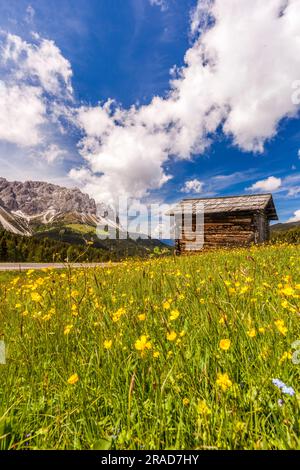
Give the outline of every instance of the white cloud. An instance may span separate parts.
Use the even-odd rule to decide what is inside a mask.
[[[300,148],[298,151],[298,157],[300,160]]]
[[[277,178],[273,176],[271,176],[266,179],[259,181],[258,181],[249,188],[252,191],[266,192],[270,192],[275,191],[281,188],[282,184],[282,180],[281,178]]]
[[[26,147],[35,146],[41,142],[42,138],[41,127],[46,121],[46,107],[43,100],[41,88],[37,87],[22,85],[8,85],[0,80],[0,139],[17,145]]]
[[[33,35],[33,43],[26,42],[19,36],[0,31],[0,141],[15,145],[21,148],[34,149],[30,152],[24,152],[24,157],[29,154],[38,156],[51,163],[61,155],[64,155],[64,151],[52,143],[53,134],[57,133],[57,117],[55,113],[55,105],[72,96],[71,78],[72,74],[70,63],[62,55],[59,49],[52,41],[40,38],[37,34]]]
[[[298,210],[294,212],[294,216],[289,219],[288,222],[296,222],[300,221],[300,210]]]
[[[128,193],[135,196],[145,195],[149,189],[159,188],[169,178],[164,169],[164,164],[174,155],[179,159],[190,159],[192,155],[202,153],[211,142],[211,138],[220,126],[225,134],[231,136],[234,144],[245,151],[262,152],[265,141],[275,136],[281,118],[296,116],[300,109],[291,102],[291,83],[300,75],[300,43],[298,39],[300,27],[299,0],[284,1],[280,0],[226,0],[215,0],[215,2],[198,2],[203,18],[214,18],[214,24],[195,39],[194,45],[185,53],[185,66],[177,72],[177,76],[171,81],[169,94],[165,97],[154,97],[150,104],[125,109],[111,101],[93,108],[79,108],[77,119],[78,125],[85,135],[80,144],[88,173],[93,177],[94,189],[106,196]],[[201,30],[203,22],[194,16],[193,32]],[[77,175],[75,168],[71,176]],[[271,182],[268,187],[274,187]]]
[[[151,5],[154,6],[159,6],[163,12],[164,11],[167,10],[168,6],[167,4],[167,0],[149,0]]]
[[[191,10],[190,19],[190,32],[192,38],[197,34],[208,27],[211,16],[210,13],[213,0],[202,0],[197,3],[195,7]]]
[[[188,193],[201,193],[203,189],[204,183],[201,181],[197,179],[193,179],[193,180],[186,181],[184,185],[181,190],[181,192]]]
[[[43,89],[47,92],[57,96],[63,94],[70,99],[72,93],[72,88],[71,84],[72,72],[71,66],[68,60],[64,58],[59,49],[52,40],[44,39],[35,34],[34,39],[37,43],[31,44],[22,40],[19,36],[7,33],[4,37],[4,43],[0,50],[2,61],[2,66],[6,66],[11,71],[10,78],[14,78],[18,80],[27,80],[29,79],[36,80]]]
[[[286,197],[291,198],[298,196],[300,193],[300,175],[299,173],[287,176],[283,179],[282,189],[286,194]]]
[[[45,159],[48,163],[52,163],[56,161],[58,159],[63,157],[67,154],[67,150],[61,149],[58,145],[54,144],[49,144],[43,152],[41,152],[41,157]]]

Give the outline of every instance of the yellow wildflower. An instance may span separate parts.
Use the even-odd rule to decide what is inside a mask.
[[[218,373],[216,383],[224,392],[228,390],[232,385],[232,382],[229,377],[227,373],[221,374],[223,373]]]
[[[286,296],[293,296],[294,294],[294,289],[290,286],[285,286],[284,289],[280,290],[282,291],[280,292]]]
[[[32,300],[35,302],[41,302],[42,298],[40,294],[36,292],[33,292],[31,295]]]
[[[153,354],[153,358],[158,358],[160,356],[160,352],[159,351],[155,351]]]
[[[197,410],[200,415],[208,415],[212,413],[210,409],[207,405],[205,400],[200,400],[202,401],[199,401],[197,406]]]
[[[227,315],[226,314],[222,315],[222,316],[219,321],[220,324],[225,324],[225,323],[227,320]]]
[[[68,335],[71,331],[73,329],[73,325],[71,324],[69,325],[67,325],[64,330],[64,335]]]
[[[279,360],[279,362],[280,364],[285,361],[287,360],[291,360],[292,358],[292,353],[288,351],[284,352],[282,356]]]
[[[135,349],[143,353],[146,351],[144,350],[150,350],[152,347],[151,343],[152,342],[148,341],[148,336],[146,335],[142,335],[135,343]]]
[[[256,332],[255,328],[253,328],[247,332],[248,336],[251,338],[255,337],[256,336]]]
[[[224,350],[225,351],[229,350],[229,349],[231,345],[231,341],[228,339],[222,339],[219,344],[220,349]]]
[[[241,286],[240,293],[240,294],[244,294],[244,293],[248,292],[249,288],[249,286],[243,286],[242,288]]]
[[[183,398],[182,402],[184,406],[188,406],[190,402],[190,400],[189,399],[185,397],[186,398]]]
[[[169,301],[165,301],[164,303],[163,301],[163,307],[165,310],[169,310],[171,306]]]
[[[284,336],[285,336],[288,330],[286,326],[285,325],[283,320],[276,320],[274,323],[279,332]]]
[[[139,314],[138,317],[139,321],[145,321],[146,319],[146,315],[144,314]]]
[[[111,349],[112,345],[112,340],[105,340],[103,344],[104,345],[104,349],[108,350]]]
[[[175,309],[171,311],[169,319],[170,321],[174,321],[178,318],[180,314],[178,310],[176,309]]]
[[[185,330],[182,330],[179,334],[179,335],[181,338],[185,336],[186,333]]]
[[[169,332],[171,333],[167,333],[167,340],[172,342],[173,340],[174,342],[177,337],[177,333],[174,331]]]
[[[260,333],[264,333],[265,331],[265,327],[259,327],[258,330]]]
[[[76,384],[79,380],[78,374],[76,373],[72,375],[71,375],[68,380],[68,382],[67,380],[68,384],[72,385]]]
[[[122,316],[126,313],[126,309],[122,307],[120,308],[114,313],[113,314],[112,318],[113,322],[118,322]]]
[[[239,421],[235,423],[235,431],[237,432],[241,432],[245,429],[246,425],[247,424],[241,421]]]

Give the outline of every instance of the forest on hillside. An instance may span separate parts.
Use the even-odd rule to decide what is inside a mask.
[[[160,249],[155,246],[155,241],[147,240],[105,240],[101,241],[101,249],[98,242],[97,247],[93,247],[91,241],[84,244],[72,244],[51,239],[47,237],[26,237],[14,234],[8,231],[0,230],[0,262],[60,262],[69,261],[88,262],[117,261],[131,256],[145,257],[151,255],[152,252]]]

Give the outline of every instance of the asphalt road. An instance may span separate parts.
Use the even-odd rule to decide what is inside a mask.
[[[68,263],[70,264],[64,263],[0,263],[0,271],[24,271],[33,269],[34,270],[38,270],[48,268],[60,269],[64,269],[69,267],[74,268],[82,268],[103,267],[107,267],[112,265],[112,263],[108,264],[109,263]]]

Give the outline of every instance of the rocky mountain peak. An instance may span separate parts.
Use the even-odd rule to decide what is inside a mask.
[[[95,201],[86,194],[82,193],[78,188],[71,189],[45,182],[35,181],[30,181],[20,182],[16,181],[10,182],[0,176],[0,200],[6,208],[14,212],[19,211],[28,216],[34,216],[45,212],[51,210],[62,213],[75,212],[82,213],[96,216],[97,210]]]

